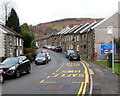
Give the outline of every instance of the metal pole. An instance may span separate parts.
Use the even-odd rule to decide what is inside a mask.
[[[112,73],[114,73],[114,37],[112,33]]]

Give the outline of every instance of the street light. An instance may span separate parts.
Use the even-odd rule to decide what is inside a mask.
[[[113,30],[113,26],[108,26],[108,31],[107,29],[108,35],[111,35],[112,41],[112,73],[114,73],[114,39]]]

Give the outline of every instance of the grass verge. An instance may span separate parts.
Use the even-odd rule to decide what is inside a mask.
[[[113,69],[108,67],[108,62],[106,61],[94,61],[94,63],[95,63],[107,68],[107,69],[111,70]],[[120,63],[114,63],[114,70],[116,74],[120,75]]]

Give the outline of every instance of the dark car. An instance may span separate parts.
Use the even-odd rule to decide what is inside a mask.
[[[56,52],[62,52],[62,48],[60,46],[56,46],[54,50]]]
[[[9,76],[16,77],[16,78],[20,77],[23,72],[24,74],[24,72],[29,74],[31,70],[30,62],[27,58],[26,56],[21,56],[17,57],[11,57],[4,60],[0,65],[0,70],[3,70],[4,74],[3,73],[3,77],[8,77]]]
[[[72,50],[67,50],[66,53],[66,58],[68,58],[71,52],[72,53],[76,51]]]
[[[80,60],[80,55],[78,53],[74,52],[72,53],[70,53],[70,55],[68,57],[69,60]]]
[[[38,54],[35,59],[35,63],[36,65],[41,64],[47,64],[49,60],[48,59],[47,54]]]

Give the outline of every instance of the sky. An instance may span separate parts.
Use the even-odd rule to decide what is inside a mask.
[[[38,24],[52,21],[67,18],[106,18],[118,11],[118,3],[120,0],[12,0],[14,3],[14,7],[18,15],[20,22],[20,24],[27,23],[30,25],[36,25]],[[4,1],[10,1],[8,0],[0,0],[0,3]]]

